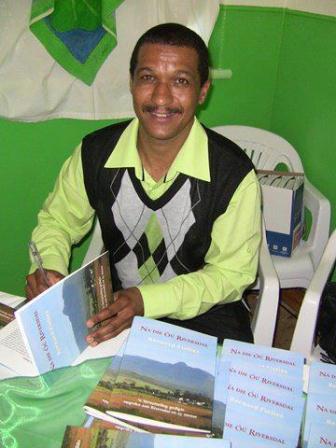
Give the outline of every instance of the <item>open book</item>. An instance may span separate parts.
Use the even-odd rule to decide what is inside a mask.
[[[89,331],[86,325],[87,319],[108,305],[113,299],[108,253],[106,252],[60,281],[14,312],[16,318],[0,330],[0,364],[20,375],[32,376],[44,373],[53,369],[72,365],[81,362],[86,359],[102,357],[115,354],[126,337],[127,331],[112,340],[93,348],[87,346],[86,337]]]

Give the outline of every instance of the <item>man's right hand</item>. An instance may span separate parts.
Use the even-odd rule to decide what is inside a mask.
[[[30,300],[32,299],[47,289],[51,286],[59,281],[65,277],[57,271],[49,270],[45,270],[48,280],[48,284],[39,270],[38,269],[33,273],[26,277],[26,285],[25,290],[27,299]]]

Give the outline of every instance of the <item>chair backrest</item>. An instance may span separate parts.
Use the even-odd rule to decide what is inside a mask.
[[[290,350],[302,353],[306,357],[307,363],[311,362],[314,350],[314,343],[317,320],[321,298],[324,288],[335,263],[336,257],[336,230],[335,228],[329,239],[319,264],[315,272],[308,288],[304,296],[293,335]]]
[[[303,166],[300,157],[292,145],[283,138],[269,131],[249,126],[235,125],[226,125],[211,128],[215,131],[235,142],[243,149],[252,161],[256,169],[262,169],[271,170],[275,169],[277,165],[281,163],[286,165],[289,171],[299,172],[303,172]]]

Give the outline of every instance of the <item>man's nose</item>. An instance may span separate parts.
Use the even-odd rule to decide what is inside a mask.
[[[155,87],[152,94],[152,100],[155,104],[163,106],[171,103],[173,99],[173,97],[169,83],[165,82],[158,82],[155,86]]]

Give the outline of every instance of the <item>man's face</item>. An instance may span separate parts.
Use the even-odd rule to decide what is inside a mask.
[[[140,133],[147,141],[165,143],[174,142],[182,144],[187,137],[192,126],[196,107],[204,101],[209,87],[209,82],[206,82],[201,88],[198,70],[198,55],[193,48],[156,44],[144,44],[139,51],[137,64],[133,78],[130,84],[133,101],[134,109],[140,123]]]

